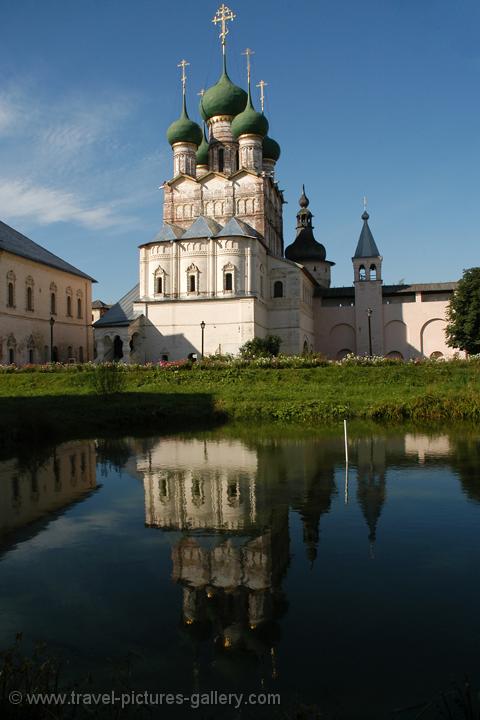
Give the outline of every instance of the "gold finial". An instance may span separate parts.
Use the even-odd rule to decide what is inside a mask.
[[[260,88],[260,97],[262,114],[264,112],[264,108],[265,94],[264,88],[269,85],[264,80],[260,80],[256,87]]]
[[[176,66],[181,68],[182,70],[182,74],[181,78],[182,86],[183,96],[185,96],[186,90],[186,78],[187,80],[186,71],[186,67],[190,65],[191,64],[184,59]]]
[[[250,83],[251,69],[251,61],[250,59],[253,54],[255,54],[255,52],[249,48],[248,48],[241,54],[246,56],[247,58],[247,75],[248,83]]]
[[[221,39],[222,48],[222,52],[225,56],[225,49],[226,37],[229,32],[227,22],[235,20],[236,15],[224,4],[222,4],[211,21],[216,25],[221,22],[221,30],[219,34],[219,38]]]

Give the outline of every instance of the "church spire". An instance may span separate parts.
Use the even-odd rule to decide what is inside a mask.
[[[361,217],[363,221],[363,225],[355,253],[353,258],[364,258],[379,257],[380,255],[379,251],[368,224],[369,217],[370,217],[366,209],[366,198],[364,198],[364,211]]]

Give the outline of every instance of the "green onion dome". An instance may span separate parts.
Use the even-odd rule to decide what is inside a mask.
[[[265,136],[263,142],[263,158],[278,161],[281,151],[279,144],[273,139],[268,136]]]
[[[203,133],[199,125],[190,119],[187,112],[186,107],[185,96],[183,100],[182,112],[180,118],[172,123],[167,130],[167,139],[170,145],[180,142],[188,142],[194,144],[198,147],[202,141]]]
[[[200,114],[205,121],[215,116],[225,115],[228,116],[236,116],[244,110],[247,102],[247,93],[241,88],[232,83],[228,75],[226,68],[226,61],[224,57],[223,73],[217,83],[206,91],[200,101]]]
[[[244,110],[234,118],[231,127],[232,133],[235,138],[248,134],[254,134],[263,137],[267,135],[269,127],[268,121],[267,120],[263,113],[255,111],[251,98],[250,87],[249,88],[246,106]]]
[[[204,130],[202,136],[202,141],[199,147],[196,154],[196,159],[197,165],[203,165],[208,166],[209,162],[208,161],[209,143],[207,139]]]

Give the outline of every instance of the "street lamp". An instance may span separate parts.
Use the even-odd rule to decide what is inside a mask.
[[[206,323],[202,320],[200,324],[201,330],[201,354],[202,360],[204,357],[204,334]]]
[[[368,323],[369,344],[369,356],[371,357],[373,353],[372,352],[372,340],[371,323],[372,309],[368,307],[367,311]]]
[[[49,321],[50,325],[50,351],[51,361],[53,364],[54,360],[53,341],[53,331],[55,323],[55,320],[52,316]]]

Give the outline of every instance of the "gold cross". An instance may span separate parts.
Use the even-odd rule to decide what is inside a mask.
[[[265,95],[264,88],[269,85],[264,80],[260,80],[256,87],[260,88],[260,94],[261,106],[262,114],[264,111],[264,107]]]
[[[364,195],[363,200],[364,212],[366,212],[367,208],[367,197],[365,196]]]
[[[248,83],[250,83],[251,67],[251,61],[250,59],[251,55],[255,54],[255,52],[249,48],[248,48],[241,54],[247,56],[247,75]]]
[[[181,78],[183,93],[183,95],[185,95],[186,85],[186,67],[190,65],[191,64],[184,59],[176,66],[182,68],[182,74]]]
[[[225,45],[226,37],[229,32],[227,24],[228,21],[234,21],[236,15],[223,3],[217,11],[216,14],[212,20],[213,24],[221,23],[221,31],[219,35],[222,45],[222,51],[225,55]]]

